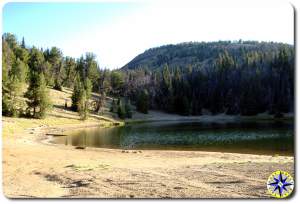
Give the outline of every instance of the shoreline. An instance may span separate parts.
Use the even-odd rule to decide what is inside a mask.
[[[270,197],[266,193],[265,182],[271,171],[279,169],[289,171],[293,176],[294,170],[294,156],[277,156],[233,153],[197,151],[153,150],[128,150],[101,148],[87,148],[83,150],[76,149],[72,146],[57,145],[52,143],[46,144],[42,140],[49,138],[46,134],[53,130],[60,131],[68,129],[77,129],[99,125],[90,122],[83,124],[72,124],[61,126],[35,127],[21,133],[15,137],[3,137],[3,180],[4,194],[10,198],[32,197],[43,198],[69,197],[84,198],[160,198],[241,198]],[[247,193],[247,189],[257,187],[261,189],[258,193]],[[223,189],[224,184],[229,185],[229,190]],[[204,179],[209,173],[209,178]],[[39,186],[37,189],[31,186]],[[248,178],[248,174],[253,175]]]
[[[148,114],[144,114],[136,112],[134,117],[131,119],[127,119],[125,120],[125,124],[131,124],[149,122],[156,122],[181,121],[185,121],[208,122],[225,122],[223,123],[230,122],[240,122],[257,121],[261,122],[266,121],[273,121],[275,122],[280,121],[284,122],[285,121],[293,121],[294,119],[294,115],[293,113],[289,113],[285,114],[283,118],[275,118],[273,117],[275,116],[264,113],[253,116],[230,115],[223,114],[219,114],[215,115],[205,114],[197,116],[184,116],[176,114],[171,114],[159,111],[155,111],[151,110]]]
[[[264,151],[256,151],[254,154],[251,150],[247,149],[246,148],[244,152],[239,151],[223,151],[226,149],[220,149],[220,151],[216,150],[218,148],[211,147],[203,149],[195,148],[194,149],[190,148],[185,148],[179,149],[175,147],[168,147],[164,149],[150,148],[133,148],[129,149],[125,148],[118,148],[98,147],[84,146],[84,149],[89,150],[96,150],[98,149],[116,151],[162,151],[189,152],[193,152],[214,153],[220,153],[244,155],[268,156],[273,156],[271,157],[277,156],[292,157],[296,156],[294,151],[293,154],[288,153],[280,154],[267,153]],[[57,143],[53,141],[55,137],[61,137],[61,136],[57,136],[50,134],[45,133],[44,138],[39,140],[41,143],[50,145],[61,146],[65,146],[70,148],[83,147],[79,145],[65,145],[61,143]],[[75,127],[70,130],[71,128],[64,129],[60,129],[62,134],[69,133],[73,133],[71,132],[76,131],[87,128],[87,127],[83,126],[85,127]],[[142,123],[155,122],[174,122],[172,121],[145,121]],[[91,125],[90,128],[99,128],[99,125]],[[109,127],[100,127],[101,129],[104,128],[110,128],[119,127],[117,126],[111,126]],[[128,125],[141,124],[139,123],[129,123]],[[61,135],[64,136],[68,136],[68,134],[64,135]],[[187,122],[189,121],[185,121],[183,122]]]
[[[252,122],[252,121],[261,123],[266,122],[291,122],[293,119],[293,115],[288,115],[283,118],[279,119],[269,118],[272,116],[263,114],[256,116],[244,116],[230,115],[220,114],[218,115],[208,115],[194,116],[196,117],[190,116],[179,116],[175,114],[173,118],[165,119],[167,118],[160,119],[156,118],[148,119],[144,120],[132,119],[123,123],[116,124],[115,122],[111,125],[107,126],[95,125],[86,125],[79,127],[74,127],[68,128],[62,127],[57,129],[61,134],[72,131],[77,131],[81,129],[90,128],[112,128],[120,126],[132,125],[146,123],[157,123],[161,122],[163,123],[174,122],[178,123],[183,122],[183,123],[187,122],[214,123],[231,123],[238,122],[236,123],[245,122]],[[97,147],[90,147],[88,146],[84,148],[88,148],[118,150],[143,150],[166,151],[184,151],[215,152],[227,153],[238,154],[242,154],[242,155],[246,154],[253,155],[272,156],[275,154],[269,153],[263,151],[254,153],[247,149],[243,152],[237,151],[225,151],[222,148],[221,151],[216,150],[212,147],[207,149],[197,149],[199,148],[191,149],[173,149],[172,147],[164,149],[154,149],[156,148],[150,149],[144,148],[128,149],[117,148]],[[54,138],[60,136],[52,136],[49,134],[46,142],[53,145],[60,145],[59,143],[51,142]],[[281,154],[277,154],[274,155],[283,156],[292,157],[296,156],[294,151],[293,154],[287,153]],[[168,118],[169,114],[161,112],[161,114],[165,114]],[[76,145],[72,145],[72,147],[77,147]],[[257,120],[259,118],[262,120]]]

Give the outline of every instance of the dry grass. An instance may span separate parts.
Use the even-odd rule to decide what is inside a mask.
[[[11,135],[19,134],[30,128],[43,126],[47,127],[64,125],[81,124],[85,124],[87,125],[92,123],[94,124],[98,123],[102,126],[109,126],[116,123],[123,123],[112,117],[112,116],[107,110],[108,110],[107,106],[102,116],[95,114],[91,113],[89,118],[84,121],[80,120],[78,113],[65,109],[65,100],[67,100],[68,107],[72,106],[71,105],[71,98],[72,92],[70,89],[64,88],[63,91],[59,91],[51,89],[49,89],[51,101],[54,107],[49,111],[44,119],[20,118],[2,117],[3,126],[2,131],[4,137]],[[93,94],[94,99],[98,95]],[[106,105],[109,106],[108,102]]]

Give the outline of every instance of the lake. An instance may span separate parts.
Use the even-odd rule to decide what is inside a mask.
[[[142,149],[165,150],[183,150],[228,152],[279,155],[294,155],[294,127],[292,122],[240,122],[218,123],[207,123],[191,121],[179,122],[173,121],[171,122],[152,122],[128,125],[120,127],[104,128],[99,127],[82,129],[70,132],[66,132],[67,136],[54,137],[53,142],[55,143],[76,146],[92,147],[121,149]]]

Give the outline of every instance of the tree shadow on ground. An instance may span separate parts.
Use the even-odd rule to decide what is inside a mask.
[[[79,120],[80,122],[80,119],[78,118],[71,117],[63,115],[56,114],[52,113],[49,113],[48,115],[53,117],[60,118],[71,119],[75,120]]]
[[[77,112],[72,110],[72,108],[70,107],[65,108],[65,106],[63,105],[53,105],[53,107],[59,109],[61,112],[61,110],[65,111],[69,111],[65,113],[72,115],[77,115]]]

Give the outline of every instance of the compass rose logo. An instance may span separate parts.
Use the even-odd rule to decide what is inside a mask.
[[[284,198],[288,196],[292,193],[294,186],[294,181],[293,179],[287,172],[278,170],[278,171],[273,172],[269,177],[267,183],[267,187],[269,192],[273,197],[280,198]]]

